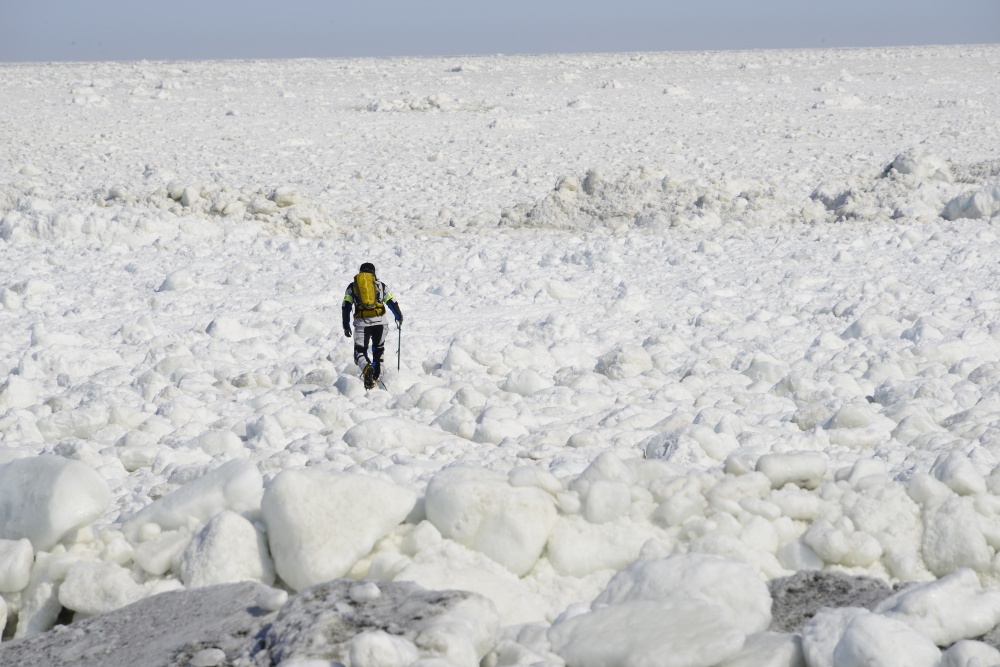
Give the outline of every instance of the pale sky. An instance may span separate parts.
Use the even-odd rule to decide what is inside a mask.
[[[161,3],[145,0],[0,0],[0,61],[26,61],[265,58],[556,53],[878,46],[1000,42],[1000,0],[693,0],[684,2],[665,0],[363,0],[175,0]]]

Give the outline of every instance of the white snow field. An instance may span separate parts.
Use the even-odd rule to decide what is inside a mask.
[[[171,590],[251,580],[293,595],[338,577],[365,579],[363,598],[388,581],[475,592],[436,631],[412,637],[367,632],[336,655],[312,646],[310,633],[279,632],[275,652],[296,665],[783,666],[986,666],[1000,663],[1000,652],[977,640],[1000,619],[1000,45],[881,49],[394,59],[0,65],[0,624],[4,645]],[[914,583],[872,610],[848,607],[819,612],[798,634],[769,631],[771,600],[765,581],[814,568]],[[362,261],[372,261],[402,306],[406,325],[387,341],[385,388],[365,393],[339,320],[343,290]],[[190,664],[249,664],[214,647]]]

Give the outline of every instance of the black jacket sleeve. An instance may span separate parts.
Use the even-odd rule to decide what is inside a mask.
[[[402,321],[403,318],[400,307],[396,301],[391,299],[385,303],[393,313],[397,321]]]

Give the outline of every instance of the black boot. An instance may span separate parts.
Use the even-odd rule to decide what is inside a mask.
[[[375,367],[371,364],[368,364],[364,369],[362,375],[365,388],[367,390],[374,388],[377,382],[377,375]]]

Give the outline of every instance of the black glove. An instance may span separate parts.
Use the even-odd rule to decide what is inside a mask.
[[[396,322],[398,327],[401,327],[403,322],[403,318],[402,316],[398,316],[400,317],[396,318]]]
[[[349,338],[352,337],[352,334],[350,329],[349,328],[345,328],[344,331],[344,335]]]

